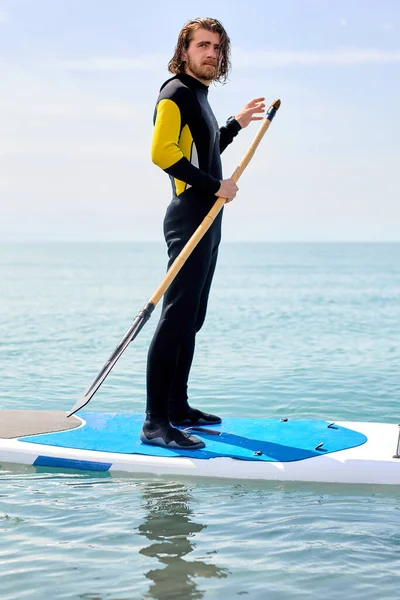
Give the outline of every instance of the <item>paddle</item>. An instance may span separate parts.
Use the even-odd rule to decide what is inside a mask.
[[[73,407],[67,416],[70,417],[82,408],[88,403],[99,388],[117,361],[130,343],[138,334],[150,317],[154,309],[194,249],[208,230],[225,203],[225,198],[218,198],[214,205],[175,260],[158,288],[150,299],[138,314],[129,328],[95,379],[87,389],[82,397]],[[239,178],[249,163],[281,104],[279,98],[270,106],[264,119],[251,145],[240,163],[232,175],[232,179],[236,182]]]

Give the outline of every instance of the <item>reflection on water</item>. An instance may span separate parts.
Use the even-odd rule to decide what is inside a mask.
[[[163,566],[149,571],[144,575],[152,582],[145,597],[157,600],[178,600],[182,599],[193,600],[203,598],[205,591],[198,588],[195,577],[208,578],[223,578],[228,576],[228,570],[200,560],[185,560],[185,556],[190,554],[196,547],[195,536],[205,529],[205,526],[192,520],[193,512],[190,506],[192,499],[185,484],[172,482],[160,482],[142,485],[142,493],[144,502],[143,506],[147,516],[143,524],[139,525],[139,533],[147,538],[151,543],[139,552],[148,557],[158,559]]]

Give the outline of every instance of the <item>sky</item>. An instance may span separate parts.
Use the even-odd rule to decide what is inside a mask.
[[[210,86],[209,101],[221,125],[253,97],[264,96],[268,105],[279,97],[283,103],[254,157],[239,181],[239,195],[224,211],[224,239],[228,241],[400,241],[400,0],[281,0],[277,3],[254,0],[250,3],[223,0],[138,2],[133,0],[0,0],[0,242],[52,241],[162,241],[162,220],[172,194],[168,177],[150,159],[153,112],[159,88],[169,76],[167,69],[180,29],[188,19],[207,15],[221,20],[232,41],[232,70],[227,84]],[[256,134],[259,124],[252,122],[223,154],[224,177],[230,177]]]

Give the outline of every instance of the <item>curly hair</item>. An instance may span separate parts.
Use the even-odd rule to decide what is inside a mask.
[[[168,62],[168,70],[175,75],[185,73],[185,61],[182,57],[182,52],[187,50],[195,32],[199,29],[203,29],[220,34],[218,67],[217,74],[215,81],[222,83],[226,82],[231,67],[230,60],[230,40],[223,26],[218,20],[211,18],[199,18],[187,22],[180,31],[173,58]]]

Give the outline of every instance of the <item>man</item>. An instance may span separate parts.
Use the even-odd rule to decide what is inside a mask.
[[[164,233],[168,249],[169,267],[200,224],[219,196],[231,202],[239,188],[232,179],[223,179],[220,154],[239,132],[253,120],[262,120],[265,106],[262,98],[253,99],[220,130],[208,102],[208,87],[212,81],[226,81],[230,66],[230,41],[222,25],[216,19],[196,19],[187,23],[180,32],[174,56],[169,64],[169,71],[175,75],[162,85],[156,107],[151,160],[170,175],[173,195],[164,220]],[[205,447],[201,440],[178,429],[172,425],[207,425],[221,423],[220,418],[191,407],[188,403],[187,384],[195,346],[195,337],[205,319],[208,297],[216,263],[221,233],[221,211],[165,294],[160,320],[149,349],[147,369],[147,398],[146,417],[141,434],[141,442],[170,448],[195,449]]]

